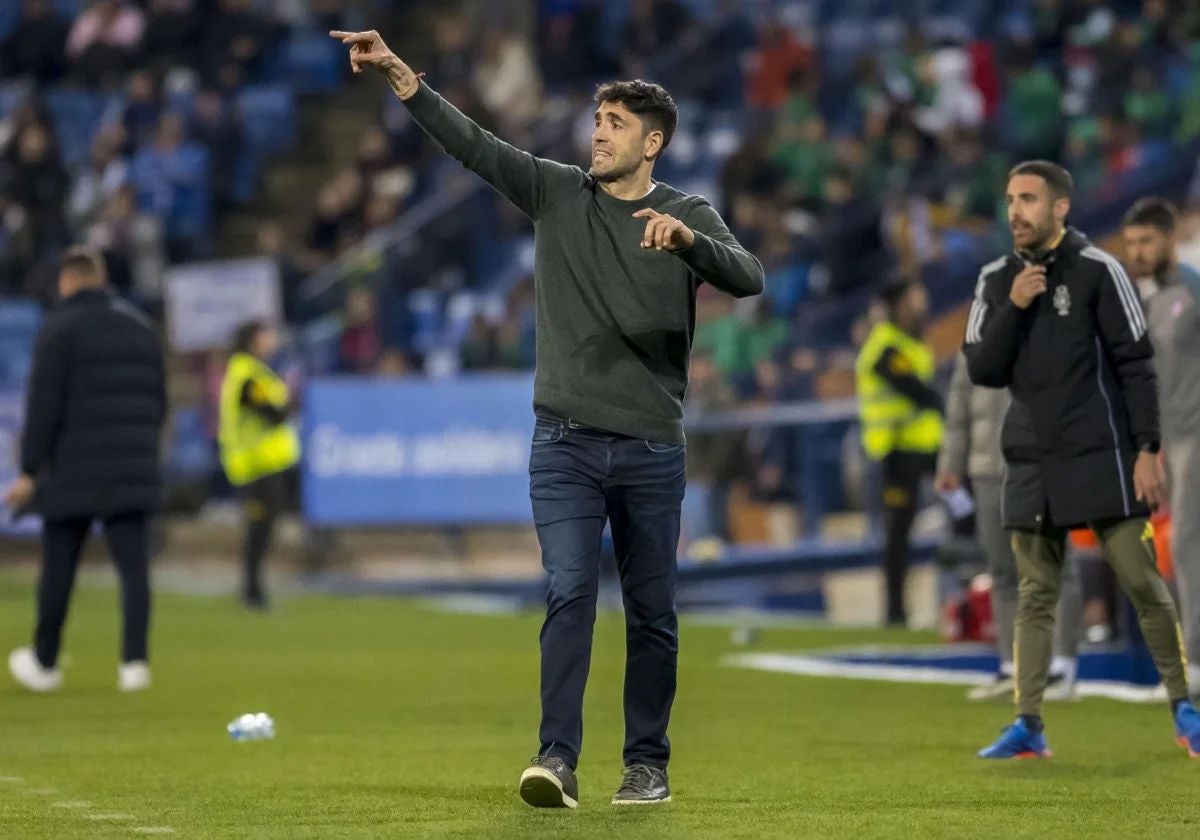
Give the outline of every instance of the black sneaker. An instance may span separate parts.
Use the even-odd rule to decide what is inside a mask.
[[[615,805],[629,805],[652,804],[670,802],[671,798],[666,771],[659,768],[639,764],[626,767],[621,785],[611,802]]]
[[[533,759],[530,766],[522,773],[520,781],[520,794],[523,801],[535,808],[576,808],[578,803],[578,784],[574,773],[562,758],[555,756],[540,756]]]
[[[255,611],[264,612],[269,609],[269,604],[264,594],[260,591],[245,592],[242,598],[243,604],[246,608]]]

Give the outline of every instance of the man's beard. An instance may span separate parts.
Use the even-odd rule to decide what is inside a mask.
[[[1159,280],[1164,280],[1171,269],[1172,261],[1169,256],[1165,256],[1156,263],[1150,275]]]
[[[599,182],[604,183],[612,183],[623,179],[635,173],[638,168],[636,164],[632,164],[623,166],[614,159],[614,167],[603,173],[597,173],[593,167],[588,173]]]
[[[1051,224],[1044,228],[1035,226],[1031,226],[1034,237],[1034,240],[1026,245],[1020,247],[1018,250],[1021,254],[1031,256],[1043,256],[1049,246],[1054,233],[1054,226]]]

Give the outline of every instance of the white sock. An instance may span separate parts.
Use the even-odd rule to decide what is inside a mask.
[[[1077,660],[1073,658],[1057,655],[1052,658],[1049,673],[1052,676],[1060,676],[1069,683],[1075,681],[1077,670]]]

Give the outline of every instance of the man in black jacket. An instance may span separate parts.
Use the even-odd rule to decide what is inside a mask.
[[[148,574],[148,516],[160,502],[159,439],[166,408],[164,360],[156,330],[142,314],[108,292],[102,258],[87,249],[70,249],[62,259],[58,283],[62,304],[48,316],[36,340],[21,450],[21,475],[5,494],[8,506],[17,512],[36,506],[43,518],[43,555],[34,646],[16,649],[9,657],[10,670],[17,681],[34,692],[57,690],[63,680],[57,662],[62,631],[80,555],[93,521],[100,520],[121,580],[123,647],[117,687],[126,692],[148,688],[147,641],[150,601]]]
[[[1014,655],[1018,720],[980,757],[1009,758],[1049,755],[1040,714],[1051,654],[1055,606],[1058,600],[1068,529],[1088,525],[1096,532],[1107,558],[1138,612],[1139,622],[1169,695],[1179,742],[1200,755],[1200,714],[1190,705],[1184,671],[1185,659],[1175,606],[1156,566],[1149,512],[1164,500],[1165,486],[1157,455],[1160,440],[1155,377],[1146,320],[1137,292],[1117,260],[1064,224],[1070,207],[1071,177],[1063,168],[1044,160],[1021,163],[1011,171],[1006,195],[1015,251],[983,267],[968,322],[964,349],[971,379],[978,385],[1010,388],[1012,399],[1001,436],[1007,472],[1003,497],[1005,526],[1012,531],[1020,581]]]

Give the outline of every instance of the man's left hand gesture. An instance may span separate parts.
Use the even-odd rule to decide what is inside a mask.
[[[1142,452],[1138,455],[1134,468],[1134,482],[1136,499],[1143,501],[1153,510],[1157,510],[1166,500],[1166,484],[1164,472],[1157,455],[1147,452]]]
[[[7,507],[13,512],[21,511],[27,507],[33,499],[35,491],[35,482],[31,476],[22,474],[6,489],[4,501]]]
[[[658,250],[677,251],[691,247],[695,239],[695,233],[681,221],[671,216],[659,213],[651,208],[646,208],[631,214],[636,218],[647,218],[647,222],[641,245],[644,248],[654,248]]]

